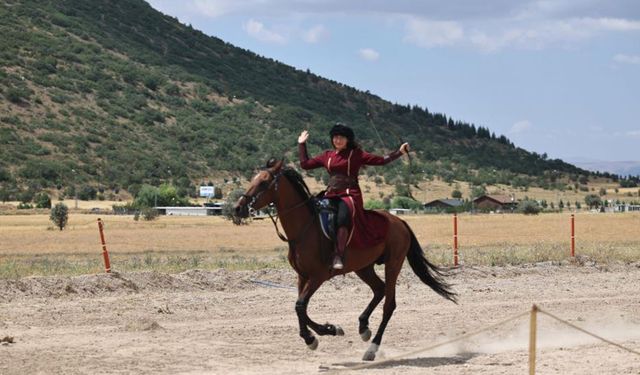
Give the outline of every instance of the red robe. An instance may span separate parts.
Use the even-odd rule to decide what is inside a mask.
[[[335,150],[328,150],[312,158],[308,157],[306,144],[299,144],[299,155],[301,167],[306,170],[325,167],[330,175],[342,175],[354,178],[356,182],[355,186],[340,190],[330,190],[324,196],[328,198],[339,197],[347,204],[351,214],[352,225],[347,243],[349,247],[356,248],[372,247],[380,243],[385,239],[389,224],[386,218],[380,213],[370,210],[365,210],[363,206],[363,199],[357,180],[360,168],[364,165],[384,165],[400,157],[403,153],[396,151],[383,157],[369,153],[360,149],[343,150],[339,152]]]

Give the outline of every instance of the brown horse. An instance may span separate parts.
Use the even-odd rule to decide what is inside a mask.
[[[301,175],[291,168],[283,167],[283,161],[269,162],[267,167],[254,176],[248,189],[235,205],[235,214],[237,218],[247,218],[251,209],[261,209],[269,204],[274,203],[286,237],[278,232],[281,238],[289,243],[288,260],[298,275],[298,297],[295,307],[299,322],[300,335],[310,349],[315,350],[319,342],[309,330],[309,327],[319,335],[344,335],[343,330],[338,326],[331,324],[317,324],[307,314],[307,308],[310,298],[325,281],[337,275],[351,272],[355,272],[373,291],[373,298],[359,318],[359,332],[363,341],[368,341],[371,336],[369,326],[369,317],[378,304],[385,298],[382,320],[371,345],[364,355],[363,360],[374,360],[385,329],[396,306],[395,295],[396,282],[406,257],[417,276],[437,293],[456,303],[456,295],[442,279],[443,273],[425,258],[423,251],[412,231],[406,223],[393,215],[383,212],[389,222],[389,228],[385,241],[373,247],[365,249],[348,248],[343,271],[331,270],[330,259],[333,245],[323,234],[315,211],[313,198]],[[376,261],[385,263],[385,272],[384,283],[376,274],[374,268]]]

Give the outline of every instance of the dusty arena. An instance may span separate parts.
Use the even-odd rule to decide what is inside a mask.
[[[550,313],[635,351],[640,351],[640,269],[639,263],[602,266],[588,262],[546,263],[516,267],[464,267],[453,271],[450,279],[459,295],[459,305],[444,300],[424,285],[405,267],[398,284],[398,306],[385,334],[377,359],[367,368],[356,370],[367,347],[357,334],[357,318],[371,298],[371,292],[354,276],[338,277],[325,284],[312,299],[309,311],[313,319],[342,325],[346,333],[344,337],[321,337],[318,349],[310,352],[299,337],[294,305],[296,297],[294,272],[288,269],[270,269],[258,271],[192,270],[175,275],[145,272],[56,277],[33,277],[0,281],[0,374],[76,373],[197,374],[287,374],[344,372],[375,374],[528,374],[529,315],[524,316],[474,336],[434,350],[419,350],[471,333],[530,310],[533,303]],[[640,374],[640,358],[635,354],[590,337],[544,315],[538,314],[536,374]],[[379,308],[372,317],[372,328],[376,328],[382,312]]]

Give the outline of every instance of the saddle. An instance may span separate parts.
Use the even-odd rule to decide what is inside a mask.
[[[337,209],[331,199],[323,198],[316,196],[315,201],[315,206],[319,219],[321,229],[326,238],[331,241],[335,241],[336,237],[337,225]]]

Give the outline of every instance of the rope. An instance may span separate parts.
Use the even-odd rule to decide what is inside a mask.
[[[382,361],[368,363],[342,369],[337,369],[329,371],[329,373],[347,371],[358,370],[381,365],[387,363],[395,361],[440,347],[446,345],[471,337],[483,332],[488,331],[530,314],[530,310],[525,312],[518,314],[497,323],[491,325],[487,327],[476,330],[453,339],[452,339],[417,350],[399,355]]]
[[[631,349],[609,340],[587,331],[569,322],[557,317],[552,314],[542,310],[538,306],[538,312],[542,313],[554,319],[579,331],[595,338],[609,344],[617,347],[624,350],[637,355],[640,356],[640,352]]]
[[[268,281],[259,280],[255,279],[250,279],[249,281],[256,284],[268,287],[275,288],[279,288],[292,290],[297,291],[297,288],[280,284],[275,283]]]

